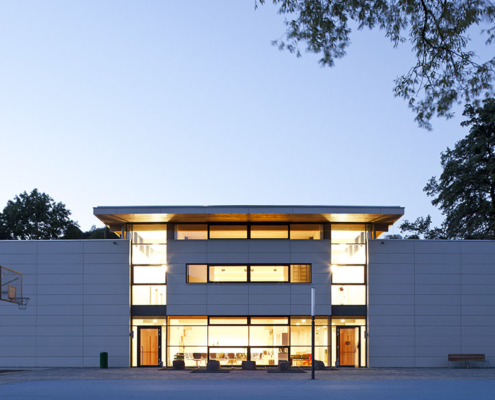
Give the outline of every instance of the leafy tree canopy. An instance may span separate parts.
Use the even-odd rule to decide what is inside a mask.
[[[418,237],[422,236],[428,239],[495,239],[495,99],[486,99],[482,107],[467,105],[463,114],[469,118],[460,125],[470,127],[470,133],[463,139],[456,143],[453,149],[448,148],[441,156],[441,163],[443,171],[439,179],[432,177],[424,189],[428,196],[433,197],[432,204],[439,207],[445,217],[445,221],[440,228],[430,228],[431,222],[431,217],[419,218],[414,222],[405,221],[401,226],[401,230],[411,232]]]
[[[70,219],[70,212],[62,202],[57,203],[48,195],[44,193],[40,193],[36,188],[30,193],[24,192],[9,201],[0,216],[0,238],[5,239],[18,240],[43,239],[76,238],[80,236],[81,232],[77,223]]]
[[[321,54],[320,65],[333,66],[336,59],[344,57],[351,40],[351,25],[359,28],[382,29],[395,47],[407,41],[411,43],[416,56],[416,64],[395,80],[394,95],[406,100],[416,116],[416,120],[421,127],[431,129],[431,118],[435,115],[451,118],[453,114],[451,110],[455,103],[473,103],[476,107],[484,96],[492,96],[494,92],[492,83],[495,73],[495,58],[480,62],[475,52],[469,49],[470,40],[469,33],[480,32],[485,35],[486,44],[491,44],[495,38],[495,5],[489,0],[337,0],[271,0],[279,8],[278,12],[287,16],[285,40],[273,41],[274,45],[301,56],[299,43],[305,43],[307,52]],[[265,4],[268,0],[255,0],[255,6]]]

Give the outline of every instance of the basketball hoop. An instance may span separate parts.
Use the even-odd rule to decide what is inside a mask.
[[[30,298],[28,297],[17,297],[12,301],[18,304],[18,308],[21,310],[26,310],[27,308],[28,302],[29,304]]]

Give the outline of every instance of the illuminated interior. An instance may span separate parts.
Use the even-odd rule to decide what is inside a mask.
[[[209,282],[214,283],[245,282],[272,283],[289,283],[289,275],[290,277],[290,283],[307,283],[311,282],[311,264],[273,265],[218,265],[196,264],[188,264],[186,278],[187,283],[205,283]]]
[[[296,366],[311,366],[311,317],[307,317],[210,317],[208,322],[208,317],[169,317],[168,334],[167,365],[172,365],[173,360],[184,360],[187,367],[205,366],[208,359],[215,359],[225,366],[239,366],[243,360],[250,359],[256,361],[258,365],[278,365],[279,360],[289,361]],[[328,318],[318,317],[315,322],[316,326],[315,331],[315,352],[317,359],[328,365],[329,361],[328,347],[329,348]]]
[[[131,247],[132,255],[131,259],[132,263],[132,305],[138,306],[151,305],[166,305],[166,301],[167,245],[167,233],[165,224],[133,224],[128,227],[127,236],[132,238],[132,245]]]

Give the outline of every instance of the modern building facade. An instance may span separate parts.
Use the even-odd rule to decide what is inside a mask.
[[[173,360],[184,360],[187,366],[204,366],[209,359],[215,359],[225,366],[238,366],[246,359],[269,367],[284,359],[298,366],[311,366],[310,289],[316,289],[316,320],[315,359],[341,367],[446,366],[448,353],[476,352],[495,357],[491,338],[495,332],[495,242],[466,242],[381,240],[380,236],[404,214],[401,207],[285,206],[231,206],[183,207],[96,207],[93,214],[122,237],[118,240],[0,242],[0,264],[24,274],[24,295],[32,298],[27,311],[20,311],[12,304],[0,301],[0,366],[97,366],[99,352],[108,351],[111,367],[172,365]]]

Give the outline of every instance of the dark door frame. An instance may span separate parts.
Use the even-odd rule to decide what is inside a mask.
[[[361,367],[361,333],[362,335],[361,329],[365,327],[357,325],[341,325],[336,327],[336,359],[335,364],[337,368],[342,367],[349,368],[356,367],[353,365],[340,365],[340,330],[343,329],[353,329],[358,328],[359,330],[359,341],[357,346],[359,366],[357,367]]]
[[[155,367],[159,366],[162,360],[161,359],[161,326],[138,326],[137,343],[137,366],[140,367]],[[141,365],[141,333],[141,329],[156,329],[158,332],[158,364],[154,365]]]

